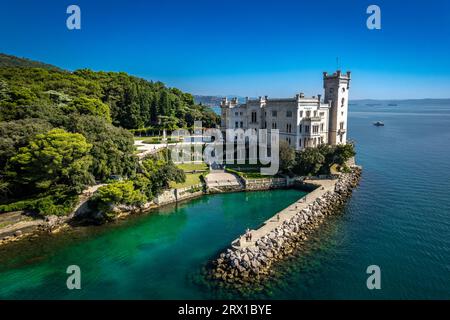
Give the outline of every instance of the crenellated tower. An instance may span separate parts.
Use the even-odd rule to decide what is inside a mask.
[[[327,72],[323,72],[324,92],[324,101],[330,104],[329,127],[328,134],[329,136],[328,143],[332,145],[339,144],[345,144],[347,140],[347,128],[348,106],[349,89],[350,87],[351,73],[349,70],[344,74],[339,70],[330,76]]]

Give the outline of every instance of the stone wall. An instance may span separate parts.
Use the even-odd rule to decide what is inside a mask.
[[[245,190],[251,191],[264,190],[280,188],[284,188],[290,186],[289,180],[288,182],[286,178],[268,178],[266,179],[245,179]]]
[[[210,279],[217,280],[229,286],[239,286],[259,280],[268,274],[273,263],[292,253],[294,249],[303,243],[306,239],[307,234],[317,228],[326,216],[333,214],[339,211],[351,195],[353,189],[358,184],[361,172],[360,168],[354,167],[351,173],[342,174],[339,178],[335,185],[334,190],[328,191],[314,201],[275,229],[258,240],[255,245],[244,248],[230,248],[220,254],[218,258],[212,262],[212,267],[208,273]]]
[[[177,202],[189,199],[203,195],[203,184],[198,184],[184,188],[167,190],[154,199],[154,203],[158,206],[162,206],[168,204]]]

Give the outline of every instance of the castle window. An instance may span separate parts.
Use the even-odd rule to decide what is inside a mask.
[[[319,131],[319,126],[318,125],[314,125],[312,128],[314,134],[317,134]]]
[[[277,117],[277,111],[273,110],[272,113],[272,117]]]
[[[240,114],[237,112],[235,112],[235,116],[238,116]]]
[[[300,118],[303,117],[303,111],[300,111]]]
[[[300,123],[299,128],[299,133],[302,133],[302,126]]]
[[[340,125],[340,129],[343,130],[344,128],[344,122],[341,122]]]
[[[256,123],[257,121],[257,114],[256,112],[252,112],[251,117],[251,121],[252,123]]]
[[[240,124],[240,128],[243,128],[243,122],[241,120]]]
[[[286,126],[286,130],[288,133],[292,133],[291,132],[292,125],[291,124],[287,124]]]
[[[287,111],[286,113],[286,117],[290,117],[288,118],[292,117],[292,111]]]
[[[322,122],[320,126],[320,131],[323,132],[324,130],[324,125]]]
[[[332,94],[333,92],[334,94],[334,88],[330,88],[329,92]]]
[[[277,129],[277,126],[276,122],[273,122],[272,125],[272,129]]]
[[[341,107],[344,107],[345,102],[345,98],[342,98],[341,103]]]
[[[307,125],[305,127],[305,133],[310,133],[310,127],[311,126]]]
[[[309,118],[311,113],[310,111],[306,111],[306,117]]]
[[[235,124],[235,128],[238,128],[238,122],[236,120]]]
[[[299,147],[303,146],[302,145],[302,141],[303,140],[299,139]]]

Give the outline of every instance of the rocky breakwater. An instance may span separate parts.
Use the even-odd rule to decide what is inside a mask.
[[[290,217],[268,233],[261,237],[253,244],[249,246],[238,246],[227,249],[226,252],[221,253],[217,259],[212,262],[212,266],[208,272],[208,277],[228,286],[240,286],[258,281],[270,274],[272,264],[277,261],[289,255],[307,239],[307,235],[318,227],[327,216],[340,212],[343,206],[351,195],[353,188],[357,186],[360,176],[362,170],[358,167],[353,167],[350,173],[346,173],[341,175],[334,185],[332,189],[321,193],[321,195],[315,199],[311,199],[309,204]]]

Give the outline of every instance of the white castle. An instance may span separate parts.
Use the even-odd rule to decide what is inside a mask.
[[[351,72],[342,73],[339,70],[330,76],[327,72],[323,72],[324,100],[321,95],[306,98],[303,93],[298,94],[293,98],[273,99],[266,96],[258,99],[251,99],[247,98],[245,103],[239,105],[238,98],[229,99],[224,98],[221,103],[221,129],[279,129],[280,141],[284,140],[292,147],[298,150],[323,144],[345,144],[347,139],[348,94],[351,76]]]

